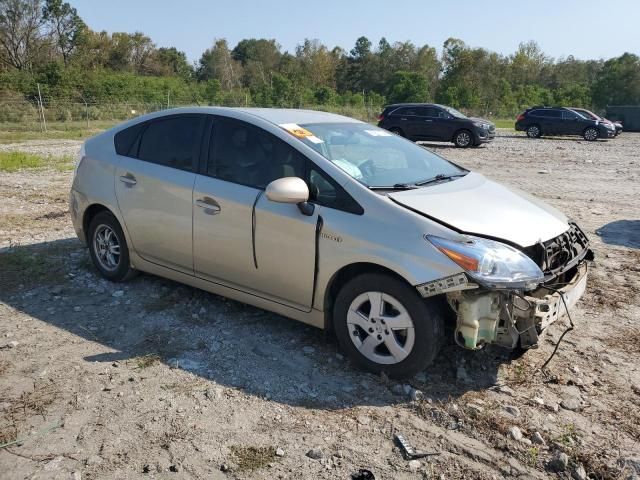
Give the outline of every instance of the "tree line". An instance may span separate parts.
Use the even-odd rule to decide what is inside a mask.
[[[137,100],[164,103],[168,94],[181,103],[299,107],[313,105],[336,106],[380,106],[386,103],[434,101],[476,113],[510,116],[531,105],[570,105],[600,109],[613,104],[640,104],[640,58],[631,52],[609,59],[580,60],[573,57],[554,59],[546,55],[534,41],[522,43],[514,54],[504,55],[468,45],[456,37],[446,40],[439,55],[433,46],[381,39],[375,44],[363,35],[349,52],[340,47],[329,48],[317,39],[306,39],[291,52],[284,51],[275,39],[244,39],[232,46],[224,39],[218,39],[191,65],[185,54],[174,47],[158,47],[143,33],[97,32],[90,29],[72,6],[60,0],[0,0],[0,98],[35,97],[39,83],[46,98],[80,100],[93,103]]]

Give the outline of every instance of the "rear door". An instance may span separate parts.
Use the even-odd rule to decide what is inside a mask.
[[[131,247],[145,260],[193,275],[192,226],[192,193],[195,180],[205,116],[196,114],[182,114],[157,118],[142,125],[131,127],[139,130],[135,138],[125,151],[119,148],[118,163],[115,174],[115,190],[119,208],[132,243]],[[122,135],[126,136],[127,131],[122,131]]]

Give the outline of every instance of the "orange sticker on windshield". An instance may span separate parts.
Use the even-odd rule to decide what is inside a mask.
[[[281,127],[293,135],[299,138],[313,137],[314,135],[313,133],[298,125],[293,123],[288,124],[281,124],[280,127]]]

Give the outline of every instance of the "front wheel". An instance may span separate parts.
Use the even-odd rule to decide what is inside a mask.
[[[599,130],[593,127],[590,127],[585,130],[583,134],[583,138],[587,141],[596,141],[599,136]]]
[[[382,274],[363,274],[349,281],[339,292],[334,307],[334,324],[336,335],[341,347],[358,366],[375,373],[383,372],[394,378],[411,377],[431,364],[437,355],[443,339],[443,319],[438,305],[424,300],[415,289],[396,278]]]
[[[470,131],[465,130],[461,130],[455,134],[453,142],[455,146],[461,148],[465,148],[469,147],[473,145],[473,137]]]

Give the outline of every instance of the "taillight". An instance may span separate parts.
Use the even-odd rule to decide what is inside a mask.
[[[523,121],[525,118],[524,114],[520,114],[517,118],[516,121]]]
[[[383,115],[382,113],[378,115],[377,119],[380,123],[384,118],[384,113]]]

